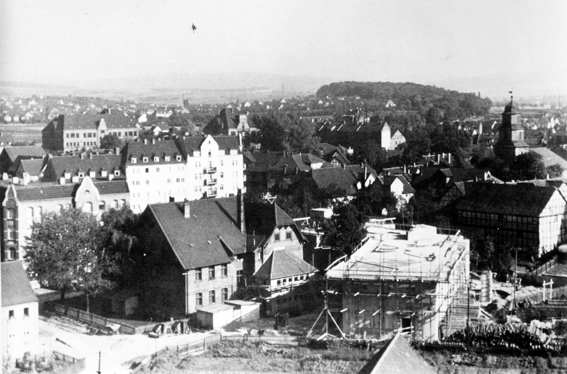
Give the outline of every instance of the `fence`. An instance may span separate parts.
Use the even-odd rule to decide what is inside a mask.
[[[155,323],[137,326],[132,326],[124,323],[124,322],[100,316],[96,314],[65,306],[60,304],[56,304],[55,307],[56,312],[67,317],[91,324],[101,326],[106,326],[110,324],[116,324],[120,325],[119,332],[125,334],[141,334],[152,329],[155,325]]]
[[[62,368],[57,369],[59,374],[71,374],[80,373],[84,369],[85,365],[85,358],[79,358],[73,357],[57,351],[53,351],[53,357],[57,360],[63,361],[71,364]]]

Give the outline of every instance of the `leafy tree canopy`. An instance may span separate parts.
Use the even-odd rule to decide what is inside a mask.
[[[100,147],[104,149],[112,149],[116,147],[120,147],[121,143],[119,137],[115,134],[106,134],[100,141]]]
[[[43,286],[61,291],[61,299],[63,300],[67,291],[84,291],[88,294],[94,294],[112,287],[112,283],[107,277],[119,271],[104,248],[106,238],[103,231],[95,216],[77,209],[71,208],[58,213],[51,212],[43,214],[40,221],[32,223],[31,235],[27,240],[25,260],[28,265],[27,271],[30,276],[38,280]]]
[[[325,234],[324,242],[329,245],[341,251],[347,255],[351,255],[355,249],[361,242],[365,235],[364,223],[365,221],[364,217],[353,204],[343,204],[335,207],[333,211],[334,213],[333,217],[325,222],[324,228]]]

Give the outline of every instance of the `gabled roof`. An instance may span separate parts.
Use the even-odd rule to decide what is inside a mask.
[[[62,185],[53,183],[43,183],[39,182],[26,185],[13,185],[16,191],[17,197],[19,201],[33,201],[40,200],[63,199],[73,199],[80,184],[66,184]],[[113,194],[128,194],[129,192],[128,186],[126,180],[115,180],[111,181],[94,182],[94,186],[98,189],[100,195]],[[8,187],[1,186],[0,191],[7,189]],[[1,196],[5,194],[5,192],[1,192]]]
[[[298,258],[286,250],[274,250],[268,258],[256,272],[254,276],[261,279],[276,279],[308,274],[314,273],[318,270],[308,263]]]
[[[273,233],[274,229],[289,226],[293,229],[300,240],[305,240],[301,232],[291,217],[276,204],[270,204],[266,202],[257,203],[245,202],[246,228],[247,233],[266,239]],[[258,244],[262,244],[260,241]]]
[[[103,154],[105,155],[92,155],[92,158],[87,156],[83,158],[79,156],[56,156],[51,158],[48,162],[48,166],[53,172],[56,178],[60,178],[66,173],[71,173],[71,176],[77,175],[77,173],[82,172],[86,173],[90,171],[95,171],[97,174],[96,178],[100,177],[100,172],[103,170],[110,172],[116,170],[120,170],[121,164],[121,155]]]
[[[242,254],[246,252],[246,235],[238,230],[237,197],[189,201],[190,218],[184,218],[184,204],[170,203],[149,205],[144,213],[154,217],[180,264],[185,270],[230,263],[232,255]]]
[[[5,152],[12,162],[16,160],[19,157],[39,158],[43,158],[46,154],[42,147],[34,146],[6,146],[3,151]]]
[[[238,137],[234,136],[218,135],[220,136],[212,136],[212,139],[218,144],[219,150],[224,150],[225,154],[229,154],[231,150],[235,150],[239,151],[240,145]],[[197,136],[193,137],[184,137],[182,144],[184,144],[184,152],[189,156],[193,156],[194,151],[200,151],[203,143],[206,140],[207,136]]]
[[[31,176],[39,176],[42,170],[44,163],[44,159],[31,159],[27,160],[20,160],[19,165],[16,169],[16,172],[19,174],[27,173]]]
[[[37,302],[38,300],[31,286],[28,278],[22,265],[21,261],[11,261],[0,263],[1,269],[0,273],[1,277],[1,285],[2,307],[7,307],[26,303]]]
[[[405,194],[415,194],[416,191],[411,185],[403,174],[398,174],[396,175],[383,175],[378,177],[376,183],[378,183],[385,186],[389,186],[396,180],[400,180],[403,186],[403,191],[401,191]]]
[[[131,141],[124,147],[122,154],[122,159],[125,165],[129,165],[133,164],[132,159],[136,159],[135,164],[164,164],[179,163],[176,158],[177,155],[182,156],[182,161],[186,161],[178,145],[176,140],[160,140],[155,142]],[[147,157],[147,163],[143,162],[143,157]],[[169,156],[169,161],[165,161],[165,156]],[[154,157],[158,157],[158,161],[154,161]]]
[[[542,161],[546,167],[556,164],[558,164],[565,170],[567,170],[567,160],[566,160],[551,150],[547,148],[543,147],[537,148],[530,148],[530,151],[534,152],[542,156]]]
[[[456,209],[471,211],[490,213],[529,216],[534,217],[539,216],[547,205],[554,194],[560,192],[554,187],[546,187],[536,186],[530,183],[510,184],[498,184],[476,183],[470,182],[465,184],[466,195],[456,204]]]
[[[314,155],[310,154],[293,154],[291,155],[283,156],[276,163],[271,165],[269,168],[270,171],[281,172],[285,172],[286,174],[290,174],[295,173],[295,170],[302,171],[308,171],[312,170],[312,164],[321,164],[320,168],[321,167],[330,167],[330,164],[318,157]]]
[[[127,116],[122,112],[118,110],[113,110],[109,113],[103,114],[78,114],[62,115],[52,121],[54,125],[56,121],[58,126],[62,121],[64,130],[80,130],[87,129],[96,130],[97,127],[101,119],[103,119],[108,129],[135,128],[135,123],[134,119]]]
[[[428,365],[424,359],[411,347],[409,343],[401,333],[398,333],[383,347],[378,351],[358,373],[360,374],[434,374],[437,372],[435,368]]]
[[[357,165],[349,165],[342,167],[338,167],[324,168],[312,170],[312,177],[319,189],[324,189],[334,185],[338,188],[347,192],[347,194],[353,194],[356,190],[356,184],[364,179],[364,170],[365,166]],[[366,166],[366,171],[367,175],[371,175],[377,176],[376,172],[373,168]]]

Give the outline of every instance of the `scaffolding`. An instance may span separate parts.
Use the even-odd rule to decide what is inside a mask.
[[[366,337],[367,332],[379,337],[385,334],[399,329],[412,330],[413,338],[421,340],[436,339],[443,335],[442,324],[451,329],[451,306],[464,298],[463,293],[469,280],[468,255],[468,240],[464,239],[458,231],[448,235],[437,234],[435,227],[428,226],[422,234],[382,227],[370,234],[350,257],[342,257],[328,267],[324,293],[325,297],[325,305],[309,334],[325,315],[326,326],[322,338],[329,337],[329,323],[332,322],[339,330],[341,337],[353,335]],[[329,308],[328,295],[340,296],[342,305],[338,308]],[[340,323],[333,317],[333,313],[339,313]],[[329,289],[329,280],[333,285]]]

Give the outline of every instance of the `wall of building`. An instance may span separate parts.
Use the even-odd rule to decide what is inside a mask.
[[[7,361],[8,358],[12,360],[18,359],[23,357],[25,353],[37,354],[39,348],[38,341],[39,337],[38,306],[37,302],[28,303],[5,307],[1,308],[2,330],[2,352],[3,360]],[[27,315],[24,313],[27,308]]]

